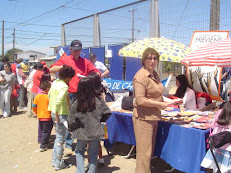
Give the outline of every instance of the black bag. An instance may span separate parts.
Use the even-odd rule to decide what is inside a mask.
[[[132,111],[134,107],[133,105],[133,101],[134,97],[132,94],[131,96],[127,96],[123,97],[121,107],[123,110],[128,110]]]
[[[225,131],[218,133],[209,137],[209,139],[212,143],[213,147],[218,148],[219,148],[228,143],[231,143],[231,132]]]

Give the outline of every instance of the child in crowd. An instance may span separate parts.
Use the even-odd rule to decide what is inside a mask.
[[[50,138],[51,131],[53,124],[51,117],[51,113],[52,112],[48,111],[49,98],[48,100],[48,92],[51,86],[50,82],[46,81],[44,81],[40,86],[42,90],[42,92],[41,94],[37,94],[34,100],[32,107],[35,114],[37,114],[37,118],[39,119],[39,124],[41,131],[41,137],[40,152],[46,151],[48,148],[49,136]]]
[[[109,108],[106,104],[103,99],[96,95],[94,88],[90,79],[88,77],[81,79],[78,85],[78,90],[76,95],[76,99],[72,105],[68,118],[68,124],[72,132],[72,138],[77,140],[76,148],[75,151],[76,155],[77,173],[81,173],[85,172],[84,163],[84,154],[87,144],[89,144],[89,168],[88,172],[92,172],[92,173],[96,171],[97,164],[97,156],[98,156],[100,140],[104,139],[104,131],[101,126],[101,122],[105,122],[111,114],[111,112]]]
[[[56,171],[62,169],[66,168],[71,167],[71,164],[67,164],[62,158],[63,154],[63,144],[65,140],[65,136],[67,128],[67,115],[68,117],[70,106],[69,108],[68,91],[68,84],[69,82],[75,74],[75,70],[71,67],[64,65],[63,66],[59,72],[59,78],[52,83],[51,88],[48,95],[50,100],[48,108],[48,110],[52,112],[52,118],[55,124],[56,132],[56,138],[54,144],[52,158],[52,166],[54,166]]]
[[[42,76],[40,80],[40,84],[44,81],[50,81],[48,82],[52,83],[51,76],[51,74],[46,72],[45,71],[42,75]],[[38,90],[38,94],[42,92],[41,85],[40,85]]]
[[[230,131],[231,133],[231,101],[229,101],[223,106],[225,107],[221,110],[219,110],[215,116],[215,121],[212,134],[213,135],[223,131]],[[220,167],[222,173],[230,173],[231,171],[231,164],[230,166],[231,160],[231,144],[226,144],[218,149],[214,149],[214,153],[217,161],[218,161],[219,169]],[[210,150],[208,150],[205,157],[202,162],[201,165],[203,167],[213,169],[214,172],[218,172],[216,171],[218,170],[212,156],[212,154]]]
[[[93,72],[91,72],[88,76],[88,77],[90,80],[94,89],[96,96],[99,97],[105,101],[103,92],[103,88],[101,83],[101,79],[99,75],[97,73]],[[100,144],[99,146],[99,151],[98,155],[99,157],[99,161],[98,159],[99,166],[104,166],[104,160],[102,156],[102,148]],[[89,167],[89,163],[90,163],[89,160],[89,153],[88,155],[88,163],[89,161],[88,165],[86,166]],[[87,153],[89,149],[89,145],[87,145]]]
[[[45,73],[42,74],[42,76],[40,80],[40,84],[38,89],[38,93],[36,94],[41,94],[43,91],[41,87],[41,84],[45,81],[46,81],[50,82],[51,85],[51,76],[50,73],[43,72]],[[38,143],[41,143],[42,133],[42,131],[41,126],[38,126]],[[52,126],[53,128],[53,123]]]

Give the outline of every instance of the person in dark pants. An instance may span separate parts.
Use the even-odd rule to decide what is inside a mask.
[[[48,111],[49,100],[48,96],[48,92],[51,86],[50,82],[49,81],[45,81],[41,83],[40,88],[42,89],[42,93],[41,94],[37,94],[34,100],[32,107],[33,107],[33,111],[37,114],[37,118],[39,119],[39,125],[41,129],[41,137],[40,152],[46,151],[48,149],[48,145],[49,139],[53,125],[53,122],[51,117],[51,113],[52,112]]]

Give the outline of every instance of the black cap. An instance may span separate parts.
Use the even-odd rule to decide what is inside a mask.
[[[74,40],[71,42],[70,49],[75,50],[81,50],[82,49],[82,45],[81,41],[77,40]]]
[[[90,59],[96,57],[95,53],[91,52],[90,51],[88,58]]]
[[[43,68],[43,64],[39,62],[37,65],[37,68],[42,69]]]

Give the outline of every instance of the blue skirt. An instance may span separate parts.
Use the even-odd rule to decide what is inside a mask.
[[[214,149],[213,151],[217,161],[220,169],[222,173],[230,173],[231,171],[231,152],[228,151],[223,149]],[[214,172],[217,172],[218,169],[217,168],[214,160],[212,156],[212,154],[210,150],[208,150],[201,164],[202,167],[206,168],[213,169]]]

